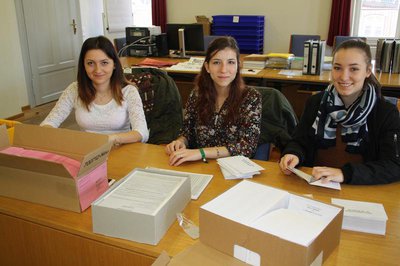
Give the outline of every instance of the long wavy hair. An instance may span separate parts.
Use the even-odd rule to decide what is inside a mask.
[[[229,123],[233,122],[237,119],[240,105],[245,94],[245,85],[240,73],[240,52],[236,40],[231,37],[220,37],[211,42],[207,50],[205,58],[205,63],[209,63],[213,56],[220,51],[227,48],[231,49],[236,53],[237,65],[237,73],[234,79],[231,83],[229,93],[227,100],[228,106],[228,110],[225,123]],[[207,71],[204,63],[199,74],[195,80],[196,87],[198,94],[197,108],[198,112],[199,120],[201,124],[208,124],[215,110],[217,93],[215,86],[210,74]]]
[[[95,100],[96,91],[91,80],[88,76],[85,69],[84,60],[86,54],[89,50],[98,49],[103,51],[109,58],[113,60],[114,64],[114,69],[110,81],[112,95],[115,101],[120,105],[122,105],[123,96],[122,93],[122,88],[129,83],[124,76],[122,66],[117,54],[115,48],[110,40],[103,36],[99,36],[97,37],[89,38],[83,43],[80,54],[79,58],[77,79],[78,87],[78,93],[79,97],[89,112],[89,105]]]
[[[351,39],[341,43],[333,52],[333,59],[335,58],[335,54],[339,51],[343,49],[358,49],[364,53],[364,56],[367,67],[370,67],[372,72],[372,59],[370,47],[367,43],[360,39]],[[375,91],[378,97],[381,98],[381,85],[373,73],[371,73],[371,75],[365,79],[364,84],[370,84],[375,87]]]

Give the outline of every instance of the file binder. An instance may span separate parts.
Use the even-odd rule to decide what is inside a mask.
[[[319,51],[319,42],[312,42],[312,51],[311,62],[310,73],[308,74],[315,75],[316,75],[317,71],[317,66]]]
[[[303,74],[309,74],[310,72],[310,66],[311,62],[310,58],[311,54],[312,54],[310,50],[311,46],[311,40],[304,42],[304,49],[303,66]]]
[[[393,49],[394,47],[393,58],[392,69],[392,73],[400,73],[400,40],[396,40]]]

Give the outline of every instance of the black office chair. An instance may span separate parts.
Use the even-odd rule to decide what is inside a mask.
[[[181,128],[183,123],[183,110],[180,93],[173,79],[164,71],[158,68],[146,67],[134,67],[131,74],[125,74],[126,78],[137,85],[142,101],[147,124],[150,134],[148,143],[155,144],[167,144],[178,137]]]
[[[120,37],[122,38],[115,38],[114,41],[114,45],[118,53],[125,45],[126,47],[126,38],[124,37]]]
[[[348,40],[355,39],[361,40],[365,42],[367,41],[367,38],[365,37],[349,36],[335,36],[333,46],[333,50],[335,50],[337,46],[341,44],[343,42]]]
[[[303,57],[304,55],[304,42],[308,40],[320,40],[320,35],[306,35],[292,34],[290,38],[290,42],[289,53],[291,53],[298,57]]]
[[[291,136],[298,122],[297,117],[291,105],[285,96],[279,91],[273,88],[267,87],[256,87],[252,86],[259,91],[262,96],[262,110],[261,133],[255,156],[252,158],[259,160],[269,160],[271,150],[271,144],[274,144],[279,150],[283,149],[291,138]]]

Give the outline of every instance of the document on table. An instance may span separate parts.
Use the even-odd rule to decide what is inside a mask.
[[[256,174],[260,174],[260,171],[265,169],[248,158],[239,154],[238,156],[233,156],[217,159],[217,163],[219,164],[225,179],[229,179],[250,178]]]
[[[306,181],[311,185],[329,188],[338,190],[342,190],[341,189],[340,183],[331,181],[326,183],[322,182],[322,179],[316,180],[313,176],[306,173],[296,168],[289,167],[288,170],[289,170]]]
[[[205,174],[201,174],[188,172],[184,172],[165,169],[156,168],[152,167],[148,167],[145,169],[153,170],[160,173],[166,174],[170,174],[187,176],[190,178],[191,188],[191,199],[196,201],[209,183],[213,177],[213,175]]]
[[[278,73],[278,74],[288,76],[301,76],[303,75],[302,70],[280,70]]]
[[[187,71],[200,71],[204,63],[205,58],[195,57],[191,57],[188,61],[177,64],[164,69],[168,70]]]
[[[370,202],[357,201],[332,198],[331,201],[334,204],[344,207],[344,214],[342,226],[343,229],[376,234],[385,235],[386,229],[386,224],[388,217],[382,204]]]
[[[98,206],[107,207],[115,209],[120,209],[133,212],[154,215],[158,210],[176,191],[183,183],[186,177],[169,175],[165,175],[143,171],[134,171],[127,176],[119,183],[117,187],[108,193],[98,205]]]

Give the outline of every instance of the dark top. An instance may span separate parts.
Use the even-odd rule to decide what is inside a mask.
[[[248,88],[248,92],[243,99],[238,112],[239,116],[238,121],[234,124],[226,124],[225,119],[228,109],[228,105],[226,100],[219,111],[214,113],[207,125],[199,125],[198,114],[196,107],[196,103],[198,98],[197,91],[193,90],[190,95],[187,103],[185,113],[182,131],[181,135],[187,138],[190,148],[225,146],[232,156],[237,155],[243,155],[249,157],[253,156],[256,150],[258,141],[260,135],[261,113],[262,106],[261,103],[261,96],[254,88]]]
[[[363,161],[362,163],[346,163],[341,168],[344,175],[344,183],[355,184],[381,184],[394,182],[400,180],[400,146],[399,142],[400,132],[400,122],[399,113],[396,107],[392,104],[387,102],[383,99],[378,99],[367,120],[368,134],[362,138],[360,145],[360,151]],[[298,156],[300,160],[299,165],[303,165],[313,167],[318,150],[321,146],[316,139],[314,130],[312,126],[317,114],[323,92],[309,98],[300,122],[297,127],[293,135],[293,139],[288,144],[281,155],[294,154]],[[333,153],[332,156],[337,156]]]

